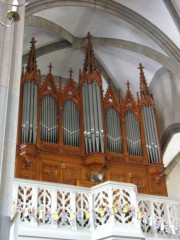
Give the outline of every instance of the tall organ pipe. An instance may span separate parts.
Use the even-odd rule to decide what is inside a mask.
[[[22,143],[26,143],[27,142],[32,143],[36,143],[36,137],[37,119],[37,86],[33,80],[32,80],[24,83],[23,92],[23,103],[22,122]]]
[[[147,124],[146,115],[145,106],[143,106],[142,109],[143,122],[144,126],[145,133],[146,145],[148,156],[149,163],[151,163],[152,157],[151,156],[151,152],[149,150],[149,137],[148,133]]]
[[[104,152],[104,137],[102,119],[102,115],[101,96],[99,87],[95,81],[91,83],[84,82],[82,90],[83,90],[83,100],[84,120],[84,133],[85,141],[86,153],[95,152],[93,151],[100,152]]]
[[[149,106],[145,108],[147,114],[148,128],[148,132],[150,136],[150,150],[152,154],[152,162],[155,162],[156,158],[156,154],[154,150],[154,146],[153,146],[154,144],[154,139],[155,141],[154,136],[153,130],[154,131],[152,124],[151,118],[151,114],[149,110],[150,110],[149,107]]]
[[[89,105],[88,90],[88,84],[85,84],[85,103],[86,115],[87,127],[87,131],[88,147],[88,151],[91,152],[92,152],[92,144],[91,135],[90,120],[90,114]]]
[[[151,126],[153,139],[152,146],[152,148],[154,153],[155,159],[154,157],[154,162],[158,162],[159,160],[159,158],[156,146],[157,144],[156,133],[156,129],[154,125],[154,121],[153,117],[154,113],[150,110],[152,110],[152,107],[150,106],[148,106],[148,109]]]
[[[158,145],[158,138],[156,126],[154,114],[153,107],[151,106],[145,106],[145,104],[142,108],[144,127],[146,133],[146,142],[149,147],[147,150],[149,154],[148,155],[149,159],[149,163],[159,162],[160,160],[160,155]]]
[[[96,147],[96,151],[99,152],[99,141],[100,135],[98,123],[98,112],[97,107],[96,92],[96,88],[95,84],[92,84],[92,91],[93,105],[93,109],[94,117],[95,127],[94,125],[95,129],[94,131],[95,133]]]
[[[156,121],[154,111],[152,106],[150,106],[152,119],[153,125],[155,136],[155,150],[157,151],[157,155],[158,155],[157,161],[160,162],[160,156],[159,143],[158,134],[156,125]]]
[[[145,106],[145,104],[142,108],[143,118],[144,127],[145,131],[146,143],[148,146],[147,151],[148,153],[149,163],[158,162],[160,161],[160,155],[158,145],[158,138],[156,126],[154,114],[153,107],[151,106]]]
[[[149,153],[149,163],[153,163],[154,161],[153,155],[151,149],[151,130],[149,126],[149,124],[147,112],[147,107],[145,106],[144,105],[142,110],[143,110],[144,129],[145,128],[147,135],[146,133],[146,138],[147,150]]]
[[[25,143],[26,139],[26,107],[27,103],[26,105],[27,100],[26,95],[27,97],[27,83],[25,82],[23,90],[23,105],[22,120],[22,143]]]

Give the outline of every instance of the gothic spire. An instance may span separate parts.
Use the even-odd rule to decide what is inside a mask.
[[[70,66],[69,74],[69,78],[72,79],[72,77],[73,71],[71,67]]]
[[[51,75],[52,74],[52,70],[53,66],[52,67],[51,61],[48,67],[49,69],[49,74]]]
[[[30,43],[31,43],[31,48],[29,52],[29,55],[27,64],[26,68],[26,72],[31,73],[29,72],[36,71],[37,73],[37,67],[36,54],[36,50],[35,45],[36,41],[35,41],[34,37],[33,37]]]
[[[127,87],[127,91],[130,91],[130,84],[128,80],[127,79],[127,84],[126,82]]]
[[[148,85],[147,84],[144,74],[143,69],[144,68],[140,62],[138,69],[140,69],[140,97],[142,98],[146,98],[151,96]]]
[[[90,74],[94,71],[97,71],[98,70],[97,67],[96,61],[94,53],[91,42],[91,36],[89,32],[88,31],[87,38],[88,42],[87,47],[85,59],[84,64],[83,72],[87,72],[85,73]]]

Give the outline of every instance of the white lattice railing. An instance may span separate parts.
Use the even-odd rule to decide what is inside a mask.
[[[151,236],[164,238],[171,239],[171,238],[180,236],[180,200],[166,197],[161,197],[150,195],[146,195],[138,194],[137,197],[139,209],[140,212],[142,212],[141,227],[142,230],[146,236]]]
[[[136,207],[137,202],[136,199],[136,189],[135,185],[112,182],[107,182],[91,188],[79,187],[67,185],[31,181],[27,180],[18,180],[20,179],[14,181],[14,199],[13,203],[14,207],[14,211],[19,211],[21,214],[21,222],[36,222],[39,224],[54,224],[68,226],[76,226],[82,228],[91,228],[100,226],[110,222],[123,223],[133,223],[133,217],[130,211],[133,205],[133,212]],[[128,210],[125,214],[124,210],[127,205]]]
[[[90,232],[97,231],[104,226],[117,226],[119,230],[122,226],[123,236],[132,234],[133,228],[141,232],[142,236],[144,235],[157,238],[156,239],[164,237],[170,239],[179,235],[180,217],[180,200],[176,200],[164,197],[137,194],[136,187],[135,185],[131,184],[112,182],[106,182],[91,188],[81,187],[59,184],[16,179],[14,180],[13,197],[13,211],[20,211],[20,226],[36,226],[36,228],[44,226],[54,229],[71,229],[80,231],[85,230]],[[131,233],[127,231],[131,228]]]

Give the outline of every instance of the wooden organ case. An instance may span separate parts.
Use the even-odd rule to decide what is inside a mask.
[[[137,95],[137,102],[131,93],[129,81],[127,84],[127,91],[124,99],[121,97],[117,97],[110,83],[104,97],[103,95],[101,75],[97,67],[89,32],[87,39],[87,49],[83,69],[79,74],[79,83],[77,88],[72,78],[72,70],[70,70],[70,75],[66,84],[62,88],[62,81],[58,85],[53,77],[51,63],[49,67],[49,72],[45,80],[41,82],[41,73],[37,68],[36,57],[35,42],[34,37],[31,42],[31,47],[26,68],[22,70],[19,116],[16,165],[15,177],[22,178],[85,186],[91,186],[99,182],[110,180],[137,184],[138,192],[143,193],[163,195],[167,195],[164,171],[159,143],[155,108],[154,101],[147,85],[144,74],[142,64],[139,65],[140,73],[140,91]]]

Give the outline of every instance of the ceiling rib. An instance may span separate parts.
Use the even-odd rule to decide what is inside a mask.
[[[153,40],[167,53],[174,63],[178,66],[180,61],[180,54],[179,49],[162,31],[146,19],[140,15],[126,7],[118,3],[110,1],[98,0],[60,0],[62,1],[56,0],[43,0],[38,1],[32,0],[27,6],[26,12],[26,16],[28,16],[40,11],[51,8],[61,6],[70,6],[89,7],[93,8],[100,9],[113,15],[124,20],[139,29]]]

